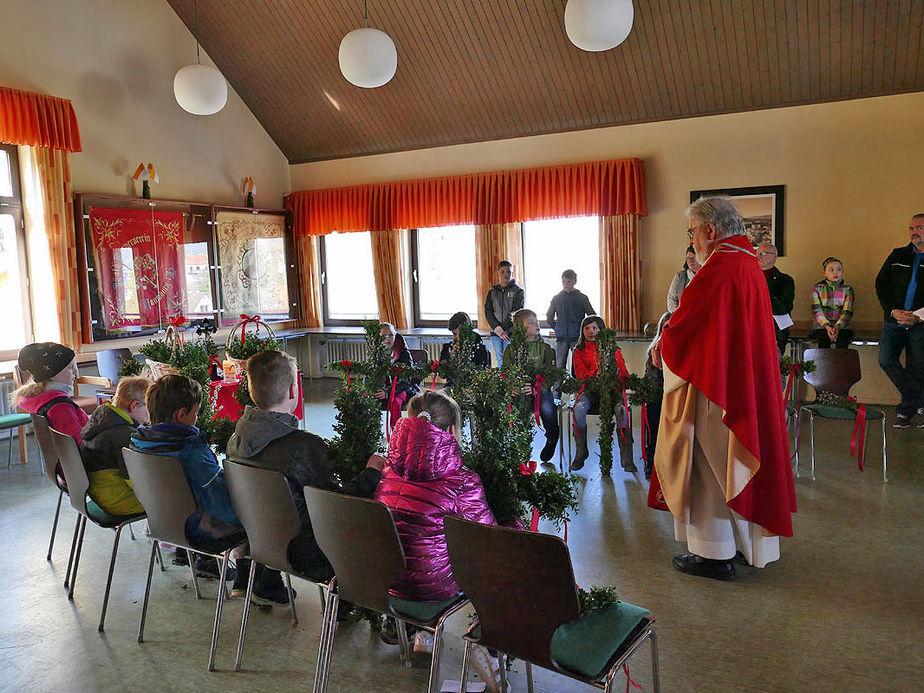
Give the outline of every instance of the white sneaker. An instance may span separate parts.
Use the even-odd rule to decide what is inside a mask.
[[[434,634],[428,631],[421,630],[415,635],[413,651],[416,653],[433,653],[433,642]]]
[[[474,644],[472,650],[470,661],[481,679],[485,682],[487,691],[491,693],[501,693],[501,682],[500,665],[496,657],[492,657],[486,648],[478,644]]]

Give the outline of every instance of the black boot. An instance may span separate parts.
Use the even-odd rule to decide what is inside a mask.
[[[571,463],[571,470],[579,470],[583,467],[585,462],[589,455],[587,440],[587,429],[585,425],[583,428],[577,427],[575,431],[576,453],[575,457]]]
[[[735,575],[735,569],[731,559],[725,560],[708,559],[692,553],[686,553],[675,556],[672,561],[673,568],[688,574],[720,580],[731,580]]]

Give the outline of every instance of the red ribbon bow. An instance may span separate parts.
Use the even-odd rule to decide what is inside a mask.
[[[865,405],[857,402],[857,397],[848,397],[848,401],[858,404],[854,427],[851,440],[851,456],[857,456],[859,470],[863,472],[863,453],[865,442],[865,432],[867,415]]]
[[[241,327],[242,331],[241,334],[241,346],[244,346],[245,340],[246,327],[248,323],[253,323],[257,324],[262,320],[260,315],[249,316],[245,314],[240,314],[240,319],[243,323]]]
[[[432,362],[430,367],[433,374],[433,378],[431,382],[430,390],[434,390],[436,379],[438,374],[438,370],[440,362],[437,360]]]
[[[801,373],[803,367],[801,363],[790,364],[787,368],[788,370],[787,381],[784,396],[784,407],[789,401],[796,374]]]
[[[541,374],[536,374],[533,386],[534,414],[537,426],[542,426],[540,415],[541,384],[547,380]]]
[[[181,314],[178,314],[170,318],[170,324],[174,327],[179,328],[183,326],[187,320],[185,316]]]
[[[350,375],[349,370],[353,362],[349,360],[345,359],[340,362],[345,371],[346,382],[349,386],[351,383]]]

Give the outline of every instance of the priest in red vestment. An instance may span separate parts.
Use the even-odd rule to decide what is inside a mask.
[[[698,200],[687,211],[690,238],[702,267],[691,280],[652,354],[655,364],[663,366],[665,383],[660,426],[649,505],[668,509],[674,515],[676,540],[687,542],[688,552],[674,557],[673,566],[682,572],[719,579],[731,579],[735,572],[732,560],[739,551],[747,563],[760,568],[780,557],[779,536],[792,536],[791,514],[796,510],[795,496],[780,379],[779,362],[767,285],[734,204],[727,198],[711,197]]]

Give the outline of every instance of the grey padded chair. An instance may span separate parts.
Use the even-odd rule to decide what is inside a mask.
[[[290,574],[315,583],[312,578],[302,574],[289,562],[287,551],[290,542],[298,535],[301,525],[285,478],[282,473],[255,467],[246,460],[227,458],[223,464],[233,506],[247,533],[251,566],[242,618],[235,670],[240,672],[257,563],[282,572],[289,593],[293,627],[298,621],[291,585]],[[322,615],[325,607],[324,589],[326,585],[317,583],[320,593]]]
[[[528,692],[533,692],[531,664],[535,664],[609,692],[614,689],[614,679],[623,665],[648,640],[651,647],[651,662],[654,693],[660,690],[656,635],[646,609],[622,602],[580,616],[578,596],[568,547],[559,537],[481,524],[449,516],[443,519],[454,578],[469,597],[478,614],[478,619],[465,638],[461,682],[464,691],[472,647],[474,642],[525,661]],[[530,579],[524,580],[521,568],[530,565]]]
[[[407,667],[412,667],[410,649],[404,622],[434,633],[428,693],[439,691],[438,677],[443,628],[446,620],[469,603],[467,598],[462,594],[442,602],[414,602],[391,596],[388,591],[405,568],[405,556],[390,510],[381,502],[352,497],[307,486],[304,490],[312,525],[318,544],[333,566],[336,576],[329,584],[314,690],[318,693],[327,691],[338,603],[341,596],[357,605],[395,617],[402,659]]]
[[[232,550],[246,541],[244,534],[232,536],[209,547],[191,545],[185,534],[186,519],[196,510],[196,504],[181,465],[176,458],[150,454],[123,448],[123,455],[136,496],[146,510],[150,536],[153,541],[137,642],[142,642],[158,540],[187,550],[197,599],[201,598],[192,552],[205,554],[220,560],[220,574],[223,578],[227,573],[229,557]],[[224,580],[220,578],[207,670],[213,672],[221,615],[226,591]]]
[[[119,348],[117,349],[106,349],[96,352],[97,368],[100,376],[109,380],[110,386],[114,388],[118,383],[120,378],[119,371],[122,365],[123,361],[129,361],[133,358],[131,350],[127,348]]]
[[[69,599],[73,600],[74,592],[86,525],[88,519],[97,525],[115,532],[110,564],[98,630],[103,631],[122,528],[147,517],[144,513],[122,516],[114,516],[107,513],[94,502],[86,498],[90,482],[82,460],[76,440],[68,435],[50,428],[50,434],[66,479],[68,480],[68,493],[71,505],[78,513],[78,537],[76,537],[76,551],[73,555],[73,568],[70,574]]]
[[[59,491],[56,509],[46,560],[50,562],[58,523],[63,495],[68,493],[67,483],[57,474],[58,456],[57,451],[52,439],[49,426],[46,418],[36,414],[30,414],[35,437],[39,447],[43,473],[46,477],[54,482]],[[72,558],[80,523],[80,517],[78,514],[71,551]],[[71,567],[69,558],[68,570],[63,586],[68,587],[69,576]]]

